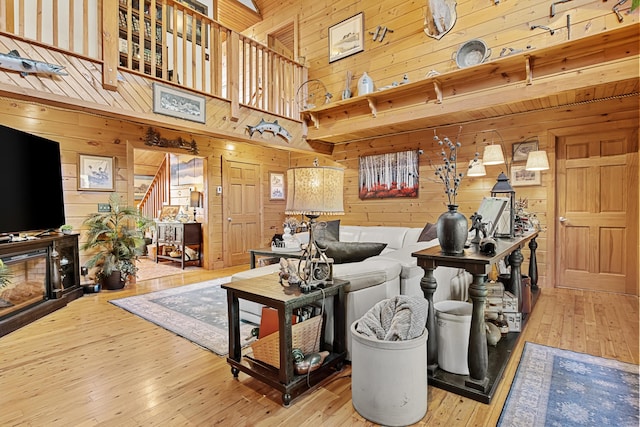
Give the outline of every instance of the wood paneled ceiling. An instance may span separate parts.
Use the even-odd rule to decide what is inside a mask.
[[[218,6],[217,11],[217,21],[234,31],[242,33],[246,29],[262,20],[261,14],[255,12],[236,0],[215,0]],[[252,0],[260,12],[260,5],[258,0]]]

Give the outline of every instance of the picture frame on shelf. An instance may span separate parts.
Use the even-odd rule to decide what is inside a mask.
[[[284,173],[276,172],[269,172],[270,192],[270,200],[285,200],[285,180]]]
[[[525,165],[512,165],[511,170],[511,174],[510,181],[512,186],[530,186],[541,185],[541,175],[540,171],[529,171],[525,169]]]
[[[328,31],[329,53],[329,63],[333,62],[357,53],[364,51],[364,13],[361,12],[355,15],[329,27]]]
[[[528,157],[529,152],[538,150],[538,139],[531,141],[526,141],[518,143],[514,143],[512,146],[512,162],[526,161]]]
[[[159,114],[183,119],[201,123],[206,123],[206,97],[194,94],[168,86],[153,82],[153,112]]]
[[[78,154],[78,171],[77,175],[78,181],[78,190],[91,191],[115,191],[115,157],[84,154]]]
[[[509,228],[509,212],[508,208],[509,202],[509,198],[501,197],[484,197],[476,213],[482,216],[481,222],[487,225],[487,236],[493,236],[497,230],[499,234],[504,231],[506,225],[507,233]]]

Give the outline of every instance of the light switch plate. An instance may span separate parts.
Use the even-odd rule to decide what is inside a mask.
[[[106,203],[98,203],[98,212],[109,212],[111,211],[111,207],[110,204]]]
[[[216,192],[218,195],[222,194],[222,187],[220,186],[218,186],[216,190]]]

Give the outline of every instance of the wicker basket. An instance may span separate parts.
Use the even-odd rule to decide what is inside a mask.
[[[299,348],[305,355],[311,353],[318,352],[320,348],[320,340],[322,333],[322,318],[324,317],[319,315],[299,323],[292,325],[292,348]],[[253,351],[253,358],[269,364],[279,369],[280,365],[279,338],[279,334],[277,331],[252,343],[251,347]]]

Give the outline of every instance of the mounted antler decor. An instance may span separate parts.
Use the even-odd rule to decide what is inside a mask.
[[[198,154],[198,150],[196,142],[192,139],[191,142],[187,141],[181,137],[176,138],[178,139],[171,140],[161,137],[159,132],[150,127],[147,131],[144,141],[145,145],[161,147],[166,147],[184,149],[192,154],[196,155]]]

